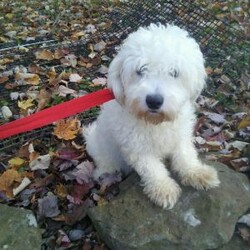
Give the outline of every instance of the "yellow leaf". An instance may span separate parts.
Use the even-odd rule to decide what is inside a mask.
[[[22,165],[22,164],[26,161],[19,157],[15,157],[11,159],[8,161],[8,162],[10,166],[17,166],[17,167]]]
[[[249,126],[250,126],[250,116],[245,117],[243,120],[242,119],[238,126],[238,129],[245,128]]]
[[[44,60],[48,60],[49,61],[54,59],[54,55],[51,51],[47,50],[41,50],[43,51],[39,51],[35,53],[36,59]]]
[[[14,14],[12,13],[7,13],[5,16],[6,18],[11,19],[13,18]]]
[[[31,102],[33,102],[33,99],[29,98],[29,99],[21,101],[18,101],[18,107],[24,110],[27,110],[28,108],[33,106],[35,104]]]
[[[75,119],[71,118],[66,120],[61,120],[57,122],[56,121],[56,126],[55,126],[53,134],[57,136],[57,138],[67,140],[71,140],[75,138],[80,128],[80,122],[78,119],[74,118]]]

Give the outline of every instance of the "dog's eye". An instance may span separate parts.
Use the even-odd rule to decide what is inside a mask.
[[[143,74],[146,70],[146,65],[141,66],[139,69],[136,70],[137,75],[142,76]]]
[[[175,78],[179,77],[179,71],[175,69],[171,69],[169,72],[169,74],[170,76]]]

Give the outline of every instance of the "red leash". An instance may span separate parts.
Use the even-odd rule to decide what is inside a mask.
[[[0,139],[4,139],[17,134],[29,131],[34,129],[39,128],[52,123],[56,121],[81,112],[90,108],[96,106],[100,105],[110,100],[114,99],[113,93],[107,89],[103,89],[69,101],[60,104],[43,110],[34,114],[5,124],[0,127]]]

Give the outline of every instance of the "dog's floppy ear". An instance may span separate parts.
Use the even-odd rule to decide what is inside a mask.
[[[199,68],[198,72],[194,75],[196,75],[193,80],[190,91],[191,91],[191,98],[193,101],[197,101],[196,100],[201,93],[204,88],[206,85],[206,81],[207,75],[205,70],[204,65],[199,65]]]
[[[118,104],[119,102],[122,106],[124,103],[124,89],[122,83],[121,75],[122,65],[122,59],[118,54],[113,60],[110,65],[109,67],[108,74],[107,82],[108,88],[110,88],[112,90],[116,100],[117,100]]]

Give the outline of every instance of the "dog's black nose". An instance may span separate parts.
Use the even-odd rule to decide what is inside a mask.
[[[159,94],[154,94],[156,95],[147,95],[146,98],[146,103],[149,108],[153,110],[155,110],[159,109],[162,105],[164,100],[163,96]]]

